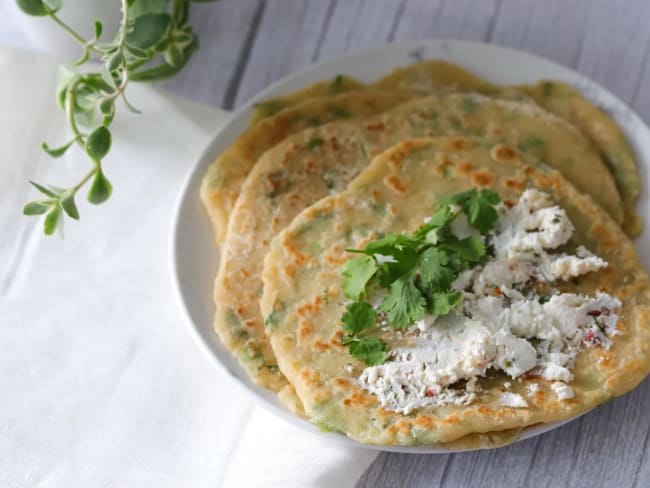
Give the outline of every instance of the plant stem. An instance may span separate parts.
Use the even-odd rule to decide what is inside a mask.
[[[88,181],[97,173],[99,169],[99,165],[95,165],[92,170],[88,172],[80,182],[71,189],[73,194],[77,194],[75,193]]]
[[[49,16],[61,27],[66,31],[77,41],[81,44],[85,46],[87,41],[79,34],[68,25],[64,22],[54,13],[50,13]],[[91,45],[89,48],[95,52],[99,53],[101,52]]]
[[[68,122],[78,145],[83,149],[85,149],[85,145],[83,141],[83,136],[79,130],[74,115],[74,107],[76,99],[76,95],[75,91],[77,87],[81,82],[83,78],[79,77],[76,81],[67,88],[66,101],[65,109]]]

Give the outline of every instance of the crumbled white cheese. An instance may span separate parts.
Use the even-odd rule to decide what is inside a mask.
[[[512,384],[511,382],[507,381],[504,384],[503,382],[503,387],[507,389],[511,388]]]
[[[619,333],[615,328],[619,317],[613,312],[622,305],[615,297],[599,292],[595,297],[555,292],[548,297],[540,297],[520,287],[532,280],[551,282],[570,279],[606,267],[607,263],[583,247],[577,248],[575,256],[551,251],[569,240],[574,229],[565,211],[552,203],[546,194],[537,190],[527,190],[511,210],[500,204],[498,210],[500,215],[495,227],[495,234],[488,238],[496,255],[485,264],[461,273],[451,287],[463,293],[463,303],[459,310],[442,317],[427,315],[413,324],[417,328],[413,345],[392,350],[384,364],[365,368],[359,379],[361,386],[377,396],[382,405],[395,411],[407,413],[424,406],[466,405],[475,400],[478,393],[477,378],[485,375],[488,369],[503,371],[514,380],[530,370],[553,382],[553,389],[561,400],[574,394],[566,383],[573,379],[571,369],[581,349],[595,346],[610,347],[612,336]],[[519,394],[507,392],[502,395],[502,405],[523,408],[528,405]],[[451,230],[460,234],[466,233],[466,222],[461,222]],[[529,394],[536,392],[539,385],[529,385]]]
[[[527,386],[528,395],[531,396],[532,396],[539,391],[539,385],[536,383],[532,383]]]
[[[574,397],[574,393],[571,387],[567,385],[567,384],[563,382],[558,381],[551,383],[551,387],[560,401],[570,399]]]
[[[516,408],[527,408],[528,404],[524,398],[519,394],[511,392],[503,392],[500,396],[500,405],[507,407]]]

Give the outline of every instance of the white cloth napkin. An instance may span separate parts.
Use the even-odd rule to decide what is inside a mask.
[[[203,107],[147,86],[132,86],[130,99],[144,114],[119,116],[113,127],[114,147],[105,162],[105,172],[116,188],[110,202],[94,208],[78,197],[82,222],[67,222],[64,239],[43,237],[40,221],[20,215],[21,204],[37,195],[26,184],[28,179],[66,185],[88,169],[88,160],[75,148],[58,161],[47,157],[38,146],[43,139],[54,145],[67,140],[67,128],[53,98],[56,60],[24,51],[0,48],[0,254],[0,486],[5,487],[216,487],[342,487],[353,486],[375,456],[372,451],[331,445],[321,436],[302,431],[256,407],[254,399],[207,361],[191,339],[173,293],[168,263],[170,224],[181,182],[205,145],[227,117],[227,113]]]

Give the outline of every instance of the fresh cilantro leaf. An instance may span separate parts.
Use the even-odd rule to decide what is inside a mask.
[[[422,294],[415,284],[411,276],[402,276],[392,283],[389,290],[389,295],[384,298],[380,305],[380,309],[387,313],[389,324],[395,328],[406,328],[413,322],[422,318],[425,310],[425,300]]]
[[[357,301],[347,305],[346,310],[342,317],[343,327],[344,332],[351,334],[355,334],[374,325],[377,317],[377,314],[370,304],[365,302]]]
[[[474,195],[465,202],[463,206],[463,210],[467,216],[470,225],[478,230],[483,234],[489,232],[493,228],[498,216],[496,209],[494,207],[500,200],[498,194],[490,190],[484,189]]]
[[[425,238],[430,231],[434,229],[443,227],[452,221],[455,216],[455,214],[448,205],[440,205],[432,217],[422,226],[414,234],[416,238],[420,239]]]
[[[463,207],[467,201],[476,196],[478,190],[472,189],[464,192],[460,192],[443,198],[438,201],[439,205],[457,205]]]
[[[403,234],[387,234],[387,235],[379,239],[369,243],[362,252],[369,255],[381,254],[381,255],[397,257],[404,249],[417,249],[422,243],[420,239]]]
[[[351,355],[357,359],[365,361],[366,364],[370,366],[381,364],[385,362],[387,350],[387,344],[376,338],[372,338],[368,339],[358,340],[351,343],[349,349]]]
[[[486,248],[484,243],[480,237],[476,235],[472,235],[460,240],[454,236],[449,236],[442,245],[443,247],[456,253],[461,260],[473,263],[479,262],[486,253]],[[464,265],[461,269],[465,269]]]
[[[445,293],[434,293],[431,298],[430,311],[433,315],[445,315],[449,313],[451,309],[458,305],[462,299],[462,294],[457,292],[449,292]]]
[[[394,281],[401,277],[411,273],[418,266],[419,257],[418,253],[412,248],[404,248],[401,250],[395,250],[392,255],[394,262],[385,262],[379,265],[377,275],[379,279],[379,283],[385,288],[389,288]]]
[[[343,266],[342,272],[343,276],[342,290],[347,297],[356,300],[365,292],[366,283],[370,280],[377,270],[377,265],[373,257],[369,256],[363,256],[358,258],[352,259],[346,262]]]
[[[421,255],[420,270],[420,276],[424,284],[429,288],[444,290],[448,288],[454,280],[456,276],[455,271],[446,265],[449,263],[449,257],[445,251],[433,247],[428,249]]]

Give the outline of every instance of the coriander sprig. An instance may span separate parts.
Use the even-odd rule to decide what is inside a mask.
[[[129,111],[139,113],[126,98],[125,93],[130,81],[151,81],[172,76],[182,69],[198,46],[197,38],[188,22],[190,1],[214,1],[205,0],[121,0],[122,17],[119,28],[112,41],[107,43],[99,42],[103,32],[102,22],[96,21],[94,25],[94,36],[87,41],[57,15],[62,6],[62,0],[15,0],[24,13],[34,16],[49,17],[82,45],[81,57],[71,63],[75,67],[87,62],[95,55],[101,63],[100,70],[80,73],[61,67],[56,95],[57,101],[65,115],[73,137],[58,147],[51,147],[46,143],[42,143],[43,150],[54,158],[60,157],[76,144],[92,161],[91,169],[75,184],[68,188],[61,188],[47,184],[31,183],[44,197],[27,203],[22,210],[25,215],[44,215],[44,233],[49,236],[62,225],[64,213],[76,221],[80,218],[75,202],[75,197],[78,191],[91,181],[86,199],[93,204],[102,204],[112,195],[112,185],[105,175],[102,163],[111,148],[112,136],[109,128],[113,120],[117,101],[121,100]],[[151,64],[162,55],[162,61]]]
[[[423,318],[425,313],[437,316],[446,315],[462,302],[462,293],[452,290],[452,284],[461,273],[481,263],[488,256],[483,237],[493,230],[498,214],[494,206],[500,202],[498,194],[492,191],[471,189],[465,192],[455,194],[440,200],[433,216],[411,235],[405,234],[389,234],[367,244],[364,249],[347,249],[364,255],[347,261],[342,268],[342,291],[352,302],[348,304],[342,318],[343,332],[342,344],[349,346],[350,355],[371,365],[382,364],[387,356],[388,346],[376,336],[382,331],[378,323],[393,329],[404,329]],[[460,239],[452,232],[451,223],[463,213],[475,233]],[[366,292],[374,283],[387,291],[376,309],[366,301]]]

